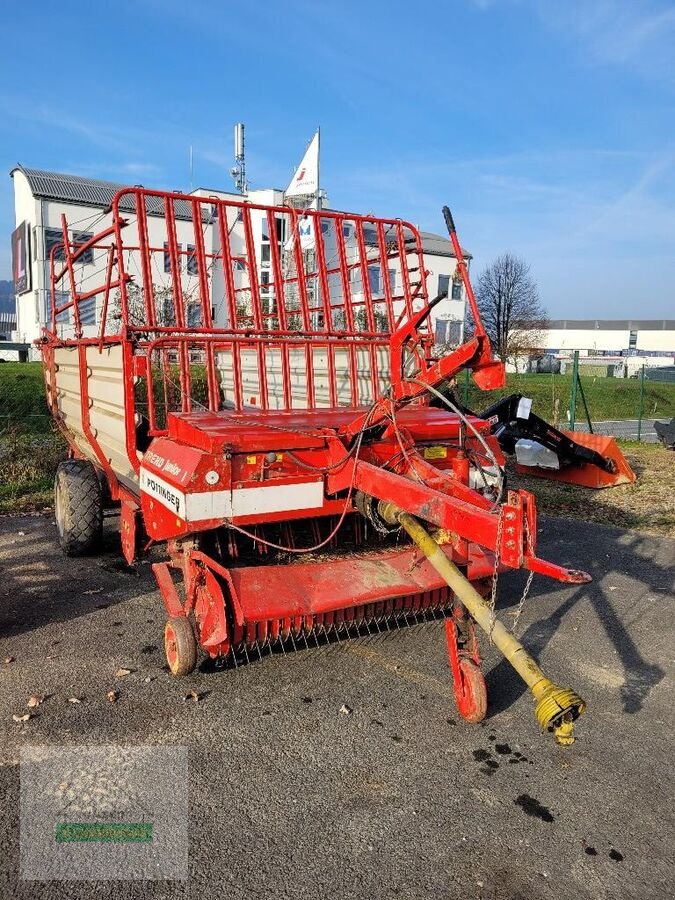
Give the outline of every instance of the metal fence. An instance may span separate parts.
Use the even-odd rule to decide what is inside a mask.
[[[478,412],[487,408],[497,399],[508,394],[518,393],[533,399],[533,411],[557,427],[571,431],[583,431],[611,435],[624,440],[652,443],[658,440],[654,425],[656,421],[669,422],[675,415],[675,370],[670,367],[662,370],[643,366],[632,378],[608,377],[606,369],[589,371],[580,361],[576,353],[573,362],[565,374],[508,374],[507,387],[496,392],[483,393],[474,386],[467,371],[459,387],[460,396],[467,407]]]
[[[40,363],[3,363],[0,367],[0,514],[46,504],[50,499],[52,483],[57,465],[66,455],[65,441],[54,425],[46,404]]]

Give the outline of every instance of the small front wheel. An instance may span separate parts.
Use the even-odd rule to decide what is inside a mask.
[[[192,624],[186,617],[170,617],[165,626],[164,639],[166,659],[172,674],[179,676],[189,674],[194,670],[197,660],[197,644]]]
[[[480,722],[485,718],[487,711],[487,691],[484,677],[479,667],[473,660],[463,656],[459,661],[461,684],[454,683],[454,695],[459,714],[468,722],[476,724]]]

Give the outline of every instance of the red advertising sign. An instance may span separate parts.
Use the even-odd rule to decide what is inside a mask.
[[[16,229],[12,235],[12,270],[15,294],[19,295],[31,289],[31,274],[29,242],[30,238],[30,228],[25,220]]]

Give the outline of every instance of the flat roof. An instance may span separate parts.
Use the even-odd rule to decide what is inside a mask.
[[[648,330],[653,331],[658,330],[675,331],[675,320],[660,319],[634,320],[627,320],[623,319],[611,320],[577,319],[573,320],[549,320],[546,326],[547,330],[626,330],[633,331]]]

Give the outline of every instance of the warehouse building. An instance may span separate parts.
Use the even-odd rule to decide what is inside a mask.
[[[579,353],[579,364],[595,373],[603,372],[622,377],[635,376],[642,366],[655,369],[671,366],[675,363],[675,320],[590,320],[550,320],[546,329],[537,330],[537,342],[543,355],[521,361],[521,370],[529,367],[531,371],[564,371],[575,352]]]
[[[626,356],[630,355],[675,357],[675,320],[589,320],[550,320],[546,329],[542,330],[542,349],[549,353],[568,354],[576,351],[585,356]]]

